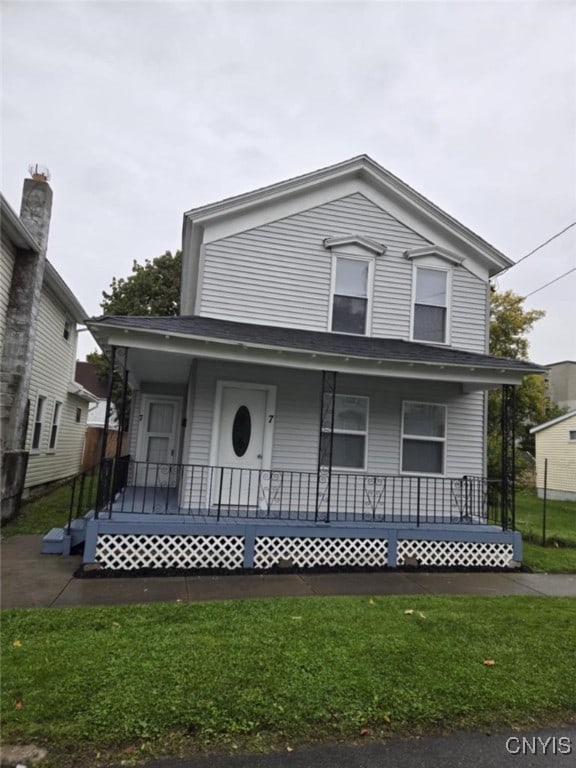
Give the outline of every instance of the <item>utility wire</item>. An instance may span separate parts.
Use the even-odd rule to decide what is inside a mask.
[[[532,295],[557,282],[571,273],[576,271],[576,267],[574,267],[552,280],[527,294],[526,294],[524,298],[527,298]]]
[[[520,263],[541,249],[576,225],[576,220],[570,224],[525,255],[509,267],[500,272],[498,276],[500,276]]]

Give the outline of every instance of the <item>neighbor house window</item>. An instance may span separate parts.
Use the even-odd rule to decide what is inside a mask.
[[[335,264],[334,289],[332,300],[332,320],[331,331],[340,332],[355,334],[365,334],[367,329],[370,262],[365,260],[340,257],[336,257]]]
[[[402,459],[402,471],[427,474],[444,474],[446,431],[446,406],[442,405],[414,402],[405,402],[403,406]]]
[[[413,340],[442,343],[447,343],[447,319],[448,271],[424,267],[416,267],[416,281],[413,328]]]
[[[66,319],[64,325],[63,333],[63,337],[66,341],[70,338],[71,330],[71,321],[68,319]]]
[[[82,418],[82,410],[81,408],[77,408],[76,410],[75,419],[76,423],[80,423]]]
[[[576,443],[576,430],[569,430],[569,441],[575,441]]]
[[[368,420],[368,398],[359,396],[341,395],[336,395],[334,405],[334,427],[332,451],[332,467],[347,469],[365,469]],[[330,425],[323,427],[322,438],[321,455],[325,457],[329,456]],[[325,408],[325,413],[331,413],[331,395],[326,395]]]
[[[46,397],[39,396],[37,400],[32,442],[32,450],[38,450],[40,446],[43,423],[45,404]]]
[[[57,439],[62,403],[58,402],[55,402],[50,435],[49,445],[49,449],[53,450],[55,447]]]

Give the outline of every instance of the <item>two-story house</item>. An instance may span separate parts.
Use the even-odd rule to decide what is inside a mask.
[[[499,251],[363,154],[349,161],[184,213],[180,317],[100,317],[87,322],[94,335],[126,370],[133,391],[129,459],[122,472],[122,491],[88,523],[85,558],[109,568],[161,567],[247,567],[351,565],[392,566],[413,563],[447,565],[507,566],[521,559],[521,538],[510,529],[510,414],[514,386],[539,366],[488,356],[489,279],[512,263]],[[505,477],[492,488],[486,476],[486,394],[490,388],[504,386]],[[494,502],[499,509],[497,521],[490,516]]]
[[[33,178],[25,180],[20,217],[11,207],[4,196],[0,195],[1,233],[0,285],[1,433],[2,455],[2,519],[8,519],[16,513],[22,496],[58,480],[69,477],[80,471],[88,405],[94,398],[74,378],[78,334],[77,325],[85,319],[86,313],[70,289],[46,257],[52,198],[52,192],[46,178],[39,173]]]

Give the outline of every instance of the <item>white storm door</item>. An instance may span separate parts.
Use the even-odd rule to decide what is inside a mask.
[[[180,412],[180,400],[163,398],[145,398],[143,400],[143,409],[140,436],[140,448],[138,455],[137,485],[143,485],[147,487],[164,486],[174,486],[176,482],[176,474],[171,466],[176,462],[176,453]]]
[[[246,387],[228,386],[224,384],[221,389],[220,416],[217,434],[216,467],[213,473],[211,503],[226,506],[245,506],[257,504],[260,475],[259,471],[264,467],[264,444],[268,390]]]

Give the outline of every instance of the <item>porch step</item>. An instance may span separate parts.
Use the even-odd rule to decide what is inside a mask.
[[[85,538],[86,521],[82,518],[71,521],[70,532],[68,533],[67,528],[61,527],[52,528],[43,538],[41,552],[44,554],[69,554],[71,548],[84,542]]]

